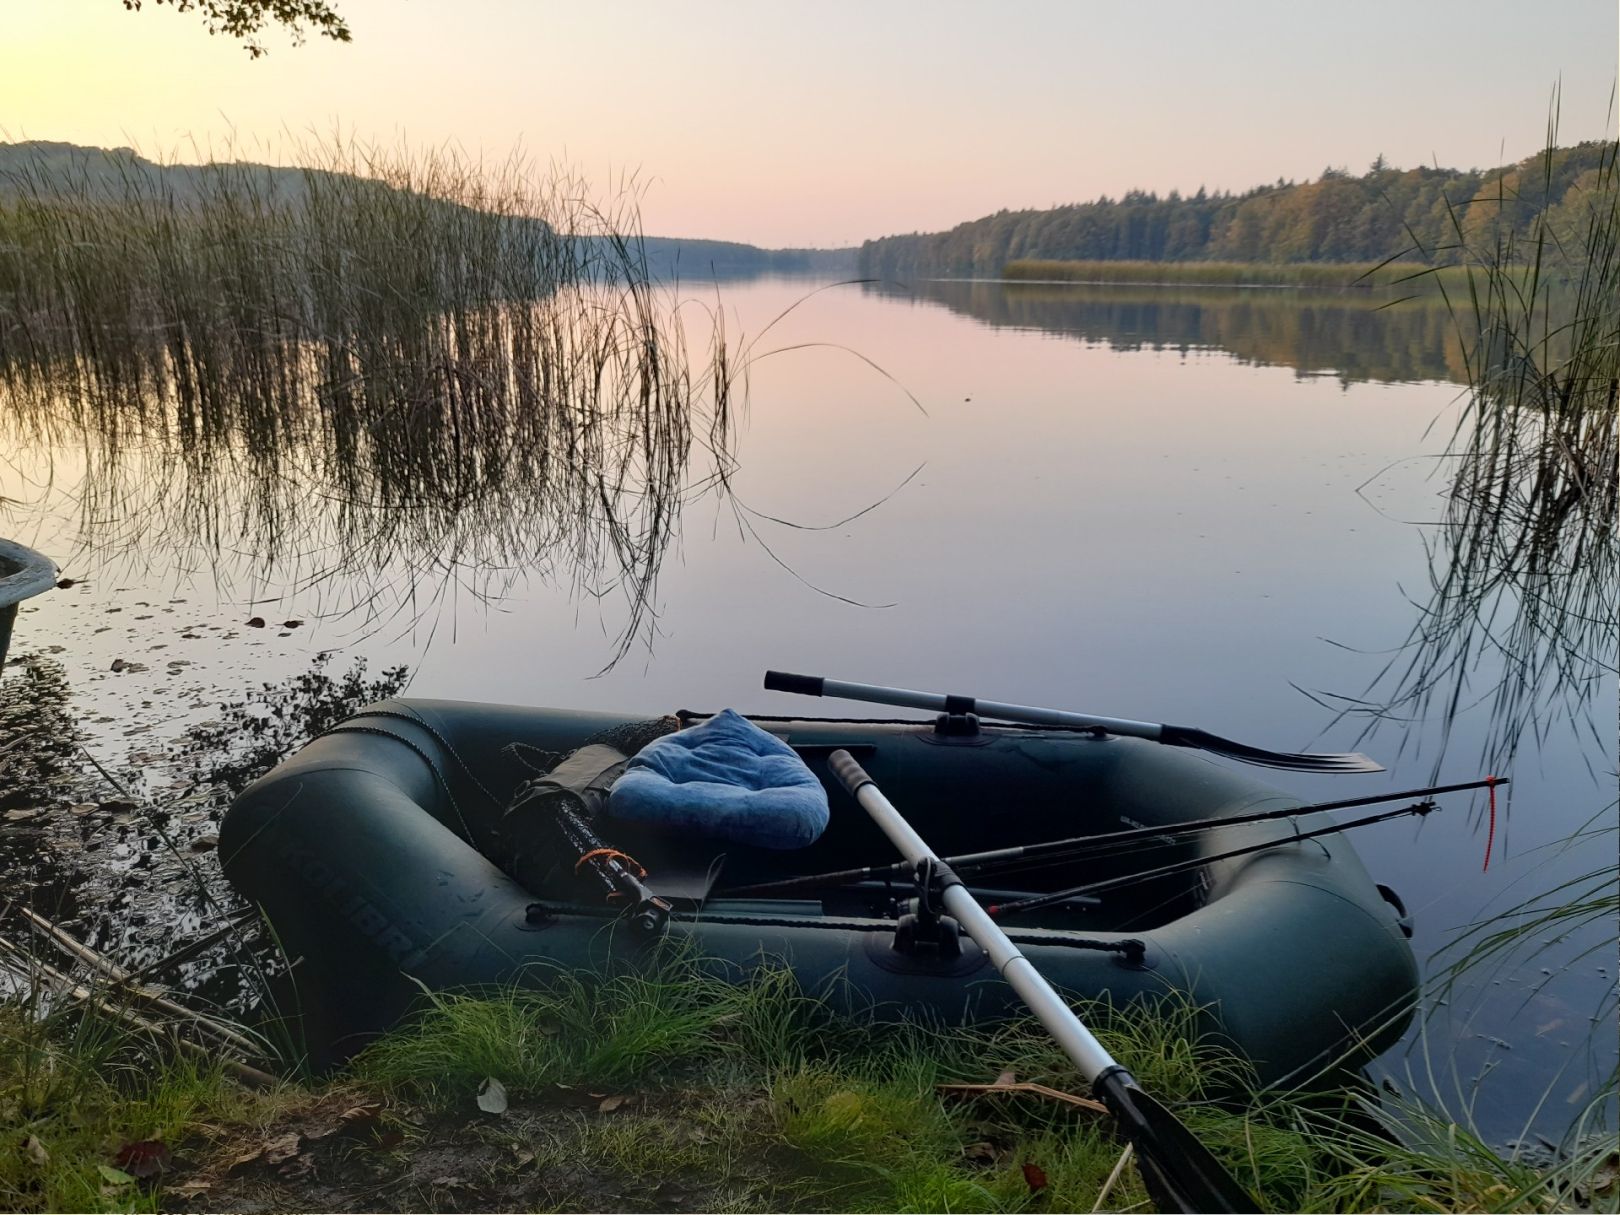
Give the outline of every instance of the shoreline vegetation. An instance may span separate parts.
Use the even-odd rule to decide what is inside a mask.
[[[1292,263],[1217,261],[1062,260],[1026,258],[1009,261],[1002,269],[1001,280],[1010,283],[1164,286],[1252,287],[1376,291],[1402,290],[1412,293],[1432,293],[1466,286],[1467,274],[1464,267],[1446,267],[1432,270],[1406,262],[1371,262],[1349,263],[1324,262]]]
[[[875,1027],[834,1017],[784,969],[762,964],[743,982],[727,982],[676,946],[645,973],[558,977],[548,988],[426,996],[419,1019],[373,1043],[335,1075],[244,1087],[218,1053],[175,1051],[170,1028],[117,1015],[126,993],[85,979],[85,999],[64,998],[49,1012],[0,1005],[0,1099],[16,1132],[0,1144],[0,1204],[11,1210],[447,1209],[921,1211],[1142,1210],[1148,1196],[1108,1118],[1062,1097],[1083,1087],[1068,1061],[1032,1020],[968,1029],[913,1024]],[[1177,1111],[1269,1211],[1547,1211],[1605,1202],[1602,1141],[1539,1167],[1499,1157],[1466,1130],[1403,1098],[1377,1105],[1355,1092],[1255,1092],[1242,1061],[1193,1036],[1196,1011],[1171,999],[1123,1017],[1100,1005],[1083,1011],[1104,1042]],[[1020,1082],[1045,1085],[1045,1094],[1008,1088]]]
[[[216,181],[224,173],[255,182],[257,191],[297,197],[313,185],[335,194],[358,187],[339,178],[375,179],[410,193],[422,184],[398,172],[410,157],[405,153],[378,155],[374,149],[365,157],[332,155],[341,145],[297,145],[283,150],[294,163],[273,165],[234,157],[229,147],[193,163],[145,156],[129,147],[107,149],[64,142],[35,140],[10,143],[0,140],[0,204],[52,190],[71,196],[123,194],[129,181],[135,180],[181,204],[195,204],[217,190]],[[698,282],[757,274],[844,275],[854,272],[856,248],[767,248],[730,240],[636,234],[633,241],[648,273],[660,279]],[[612,253],[612,242],[592,224],[577,230],[583,255]],[[511,178],[512,164],[499,168],[460,166],[493,182]],[[433,158],[445,162],[454,158],[439,153]],[[625,183],[627,193],[635,194],[634,183]]]

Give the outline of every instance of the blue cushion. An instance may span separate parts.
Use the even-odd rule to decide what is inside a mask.
[[[805,847],[820,837],[829,819],[828,799],[820,782],[790,747],[728,708],[703,723],[653,740],[634,756],[610,792],[608,813],[622,820],[653,824],[760,847],[783,850]]]

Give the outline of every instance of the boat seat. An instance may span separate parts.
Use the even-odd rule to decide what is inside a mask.
[[[623,774],[613,783],[606,810],[616,822],[655,826],[696,838],[782,851],[804,848],[820,837],[831,815],[823,785],[789,745],[727,708],[704,722],[655,739],[630,758]]]

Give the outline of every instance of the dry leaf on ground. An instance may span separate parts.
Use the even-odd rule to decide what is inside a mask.
[[[480,1086],[476,1099],[478,1108],[486,1113],[497,1115],[504,1114],[508,1108],[508,1098],[504,1085],[495,1077],[487,1077]]]

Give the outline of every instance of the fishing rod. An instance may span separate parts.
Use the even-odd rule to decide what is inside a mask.
[[[1439,808],[1431,799],[1394,810],[1346,822],[1259,842],[1212,855],[1196,857],[1140,872],[1102,880],[994,906],[988,909],[990,915],[999,916],[1029,910],[1074,898],[1185,872],[1218,862],[1289,844],[1412,815],[1423,817]]]
[[[643,882],[648,873],[634,858],[608,845],[559,796],[547,810],[552,816],[555,828],[567,846],[578,855],[573,872],[583,878],[588,872],[602,890],[608,903],[623,908],[622,916],[639,932],[649,936],[661,933],[667,924],[671,911],[671,903],[651,891]]]
[[[966,934],[981,946],[1002,975],[1092,1086],[1092,1093],[1106,1105],[1137,1154],[1144,1181],[1159,1208],[1188,1212],[1257,1212],[1258,1205],[1172,1113],[1142,1089],[1131,1073],[1111,1056],[1027,958],[975,900],[951,868],[938,858],[847,751],[837,750],[829,757],[830,768],[913,869],[921,894],[936,896]]]
[[[1141,842],[1172,842],[1175,837],[1232,826],[1296,817],[1410,798],[1427,798],[1443,794],[1507,784],[1507,778],[1490,777],[1480,780],[1212,818],[1077,837],[953,856],[944,860],[959,872],[970,872],[980,876],[987,872],[1039,867],[1094,853],[1113,854],[1125,845]],[[728,889],[720,892],[727,896],[775,895],[906,876],[910,872],[904,862],[847,869]]]
[[[1359,753],[1314,754],[1277,752],[1229,740],[1197,728],[1106,717],[960,696],[857,683],[768,670],[763,683],[764,689],[815,696],[826,696],[954,714],[977,714],[1006,721],[1096,731],[1208,751],[1248,763],[1293,770],[1340,773],[1383,771],[1382,765]]]

